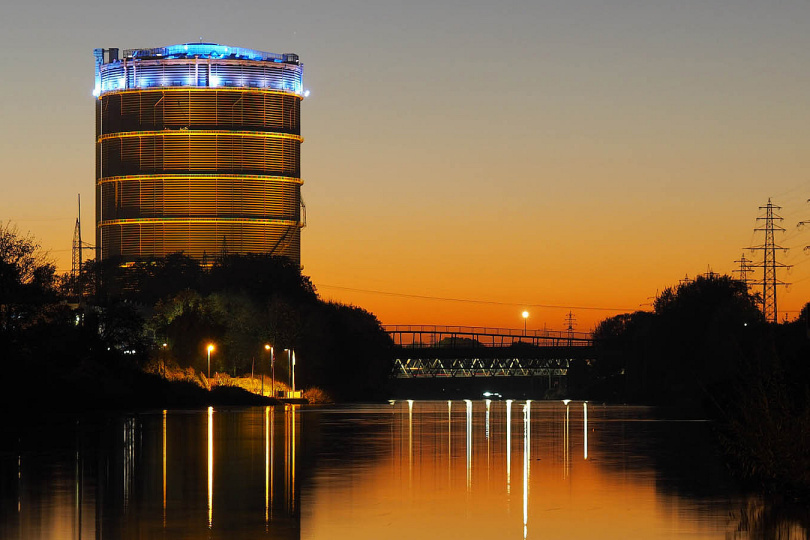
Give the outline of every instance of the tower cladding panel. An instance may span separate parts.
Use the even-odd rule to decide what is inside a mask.
[[[278,54],[208,43],[190,43],[152,49],[125,50],[119,59],[118,49],[96,49],[96,242],[101,260],[114,258],[126,263],[180,252],[200,260],[212,260],[223,254],[261,253],[285,256],[300,264],[300,233],[302,227],[300,161],[300,104],[303,97],[302,66],[295,54]]]

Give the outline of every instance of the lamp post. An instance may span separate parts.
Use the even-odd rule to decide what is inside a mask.
[[[527,320],[529,316],[529,312],[527,311],[523,311],[522,314],[522,316],[524,320],[524,337],[526,336],[527,332]]]
[[[270,356],[271,368],[272,378],[271,397],[275,391],[275,387],[274,364],[274,350],[272,346],[268,344],[265,344],[264,349],[270,352]]]
[[[214,345],[210,343],[207,347],[208,370],[208,377],[210,380],[210,363],[211,353],[214,349]]]
[[[295,394],[295,355],[294,350],[291,351],[292,357],[291,355],[292,373],[292,387],[293,397]]]
[[[291,385],[292,379],[291,381],[292,374],[291,349],[283,349],[287,352],[288,362],[288,381],[291,387]]]

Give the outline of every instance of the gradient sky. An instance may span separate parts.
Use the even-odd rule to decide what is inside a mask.
[[[302,104],[302,172],[309,223],[302,236],[302,263],[323,296],[366,307],[387,324],[452,324],[521,327],[524,305],[530,311],[529,328],[563,328],[566,309],[541,306],[571,306],[581,331],[608,315],[638,309],[663,288],[708,270],[730,273],[746,247],[763,241],[753,233],[760,207],[770,198],[783,207],[785,233],[777,241],[792,250],[780,260],[796,266],[779,277],[794,285],[779,290],[779,307],[793,317],[810,298],[810,228],[798,229],[797,222],[810,219],[810,100],[810,2],[798,1],[699,0],[470,2],[246,1],[103,2],[46,0],[5,5],[0,12],[0,160],[3,165],[0,217],[39,237],[63,271],[68,270],[77,192],[82,194],[84,235],[91,242],[94,236],[93,47],[152,47],[199,40],[300,55],[311,96]],[[387,295],[365,291],[493,302],[462,302]]]

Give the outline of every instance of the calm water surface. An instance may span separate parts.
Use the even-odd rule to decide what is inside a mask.
[[[15,450],[0,455],[0,538],[116,538],[431,539],[435,538],[504,539],[748,538],[746,508],[753,506],[729,484],[711,445],[707,422],[660,420],[650,410],[638,407],[598,406],[576,402],[399,401],[394,404],[338,407],[287,407],[158,412],[116,417],[87,417],[74,424],[62,422],[23,431]],[[805,531],[793,527],[785,537],[804,537]]]

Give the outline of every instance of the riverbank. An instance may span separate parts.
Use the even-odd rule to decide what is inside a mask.
[[[7,411],[15,411],[24,416],[38,416],[55,412],[66,413],[82,413],[98,411],[136,411],[154,409],[168,409],[197,408],[211,406],[246,406],[277,405],[282,402],[274,398],[261,396],[233,386],[218,386],[209,390],[189,381],[169,381],[159,376],[134,369],[115,371],[95,369],[92,373],[70,373],[55,377],[25,375],[13,376],[6,379],[7,383],[14,386],[14,391],[3,392],[0,396],[0,406]]]

